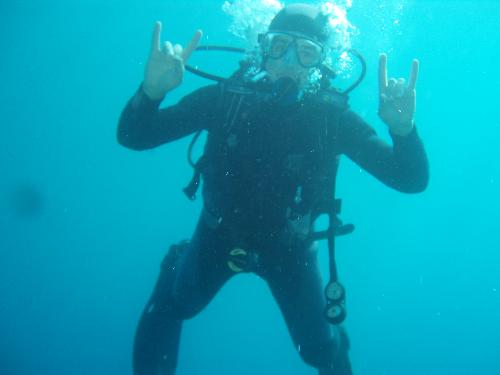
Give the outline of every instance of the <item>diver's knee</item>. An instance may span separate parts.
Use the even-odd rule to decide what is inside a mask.
[[[189,245],[189,240],[183,240],[176,244],[171,245],[161,264],[162,271],[166,271],[175,272],[180,258],[182,254],[186,250]]]
[[[172,318],[180,320],[187,320],[196,316],[202,310],[205,305],[205,298],[202,291],[203,286],[201,282],[197,279],[199,275],[194,272],[190,269],[190,264],[183,258],[189,250],[190,243],[187,239],[177,244],[172,245],[169,250],[162,263],[162,272],[170,274],[173,276],[171,287],[169,294],[169,303],[171,310]]]
[[[159,279],[156,285],[155,291],[145,310],[146,314],[155,314],[167,315],[176,320],[183,320],[188,319],[196,313],[189,304],[189,300],[186,299],[183,292],[178,284],[178,278],[182,256],[189,245],[188,239],[181,242],[171,245],[163,259],[160,266],[161,270]]]
[[[187,296],[185,293],[174,291],[172,301],[172,310],[174,315],[176,319],[183,320],[188,320],[193,318],[200,313],[203,307],[203,306],[196,302],[200,299],[193,295]]]

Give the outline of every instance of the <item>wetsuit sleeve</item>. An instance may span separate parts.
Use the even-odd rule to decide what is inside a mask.
[[[399,136],[391,134],[392,140],[392,146],[378,137],[374,129],[370,126],[360,117],[351,111],[347,111],[342,114],[339,123],[338,141],[341,152],[385,184],[399,191],[409,193],[415,193],[423,191],[427,186],[429,177],[428,162],[425,150],[422,142],[418,135],[416,127],[407,136]]]
[[[217,86],[208,86],[197,90],[181,99],[177,104],[159,110],[161,100],[151,100],[144,92],[141,85],[136,93],[129,101],[121,114],[117,131],[118,142],[125,147],[136,150],[150,149],[178,139],[202,129],[208,130],[214,121],[217,97],[220,91]]]

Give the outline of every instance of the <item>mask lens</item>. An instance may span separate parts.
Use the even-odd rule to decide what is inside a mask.
[[[310,40],[301,38],[297,38],[296,42],[297,48],[297,52],[299,61],[303,66],[308,67],[314,66],[320,63],[322,56],[322,49],[321,45]]]
[[[266,35],[267,55],[272,58],[280,58],[285,55],[293,41],[293,37],[289,35],[278,33],[270,33]]]
[[[265,33],[263,43],[264,52],[269,58],[278,59],[284,56],[292,45],[296,48],[296,51],[299,62],[304,68],[312,67],[320,63],[323,55],[323,49],[322,45],[312,40],[300,36],[281,32],[270,32],[266,34]]]

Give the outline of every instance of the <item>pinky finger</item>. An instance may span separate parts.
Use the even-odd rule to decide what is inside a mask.
[[[412,63],[408,87],[410,90],[414,90],[415,88],[418,77],[419,69],[419,61],[416,59],[414,59]]]

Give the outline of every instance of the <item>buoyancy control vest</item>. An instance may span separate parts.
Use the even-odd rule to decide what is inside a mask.
[[[259,225],[276,230],[284,229],[285,224],[298,235],[304,237],[308,235],[316,218],[327,211],[333,205],[335,180],[339,157],[331,140],[336,137],[330,133],[339,127],[334,123],[339,120],[341,113],[348,109],[348,97],[331,88],[327,88],[305,96],[302,101],[289,105],[281,105],[274,102],[272,88],[264,83],[253,84],[242,79],[242,69],[231,78],[219,84],[220,93],[217,105],[223,115],[224,121],[212,128],[207,137],[204,153],[197,163],[190,161],[196,170],[192,182],[184,191],[193,200],[202,175],[204,182],[203,194],[205,207],[214,218],[214,223],[219,223],[227,219],[234,223],[238,223],[238,217],[244,217],[247,224]],[[253,216],[256,222],[248,223]]]

